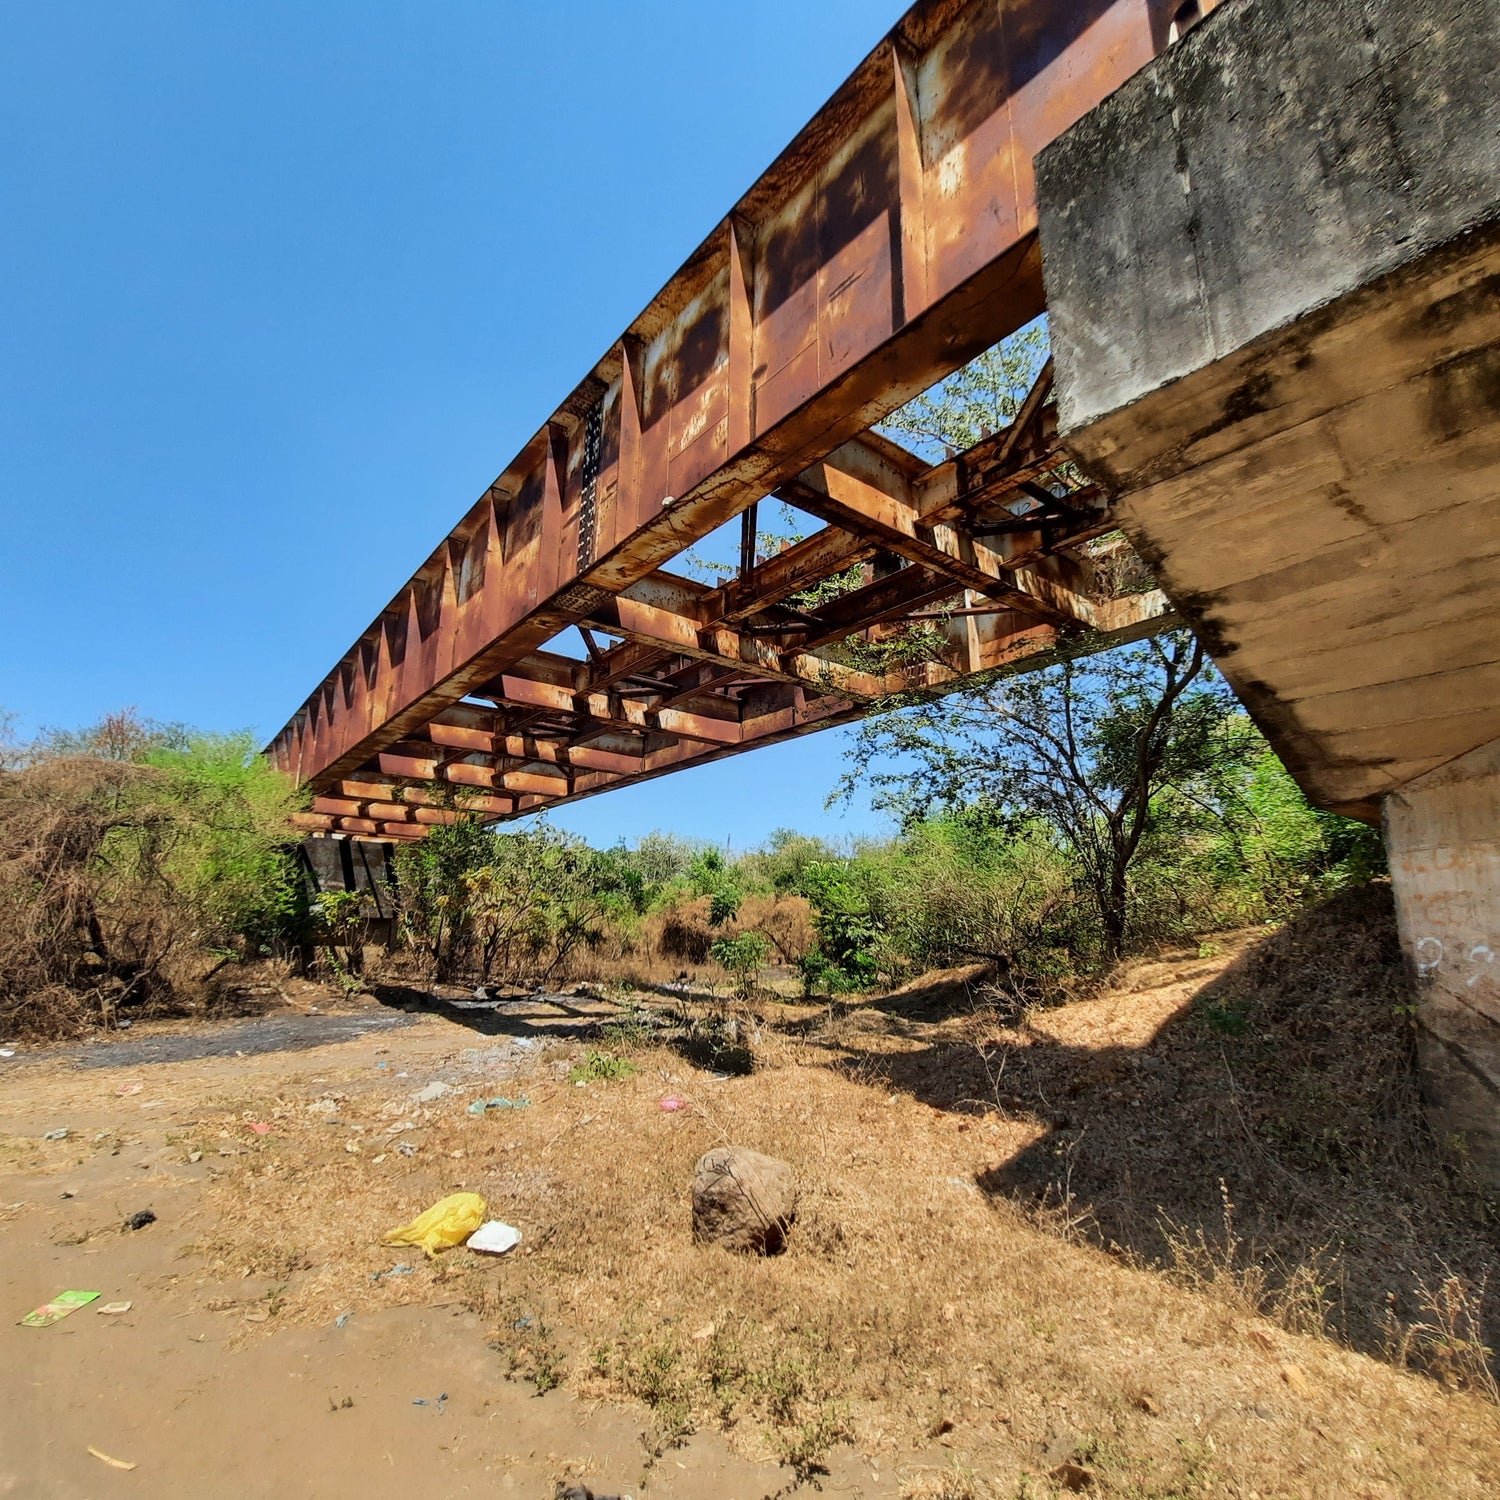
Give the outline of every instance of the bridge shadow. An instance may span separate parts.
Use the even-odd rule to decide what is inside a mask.
[[[611,1002],[541,990],[497,993],[494,998],[483,1000],[444,995],[430,989],[398,983],[374,983],[369,990],[380,1005],[401,1012],[437,1015],[484,1036],[503,1036],[580,1041],[600,1040],[605,1025],[619,1018],[620,1008]]]
[[[1323,1324],[1332,1335],[1370,1354],[1385,1352],[1394,1326],[1432,1321],[1428,1299],[1454,1274],[1469,1287],[1472,1306],[1496,1263],[1496,1207],[1438,1147],[1423,1121],[1415,1074],[1407,994],[1387,887],[1347,891],[1250,946],[1214,979],[1181,985],[1180,1002],[1138,1046],[1094,1041],[1105,1006],[1125,1014],[1133,1001],[1118,996],[1013,1022],[975,1005],[966,1021],[922,1020],[919,1004],[829,1027],[828,1051],[839,1070],[869,1076],[943,1111],[1012,1122],[1032,1138],[975,1174],[978,1189],[1129,1262],[1156,1268],[1192,1285],[1217,1280],[1297,1328]],[[1484,1339],[1494,1348],[1500,1319],[1483,1313]],[[879,1040],[895,1035],[909,1045],[893,1052]]]
[[[656,1044],[668,1048],[699,1068],[726,1074],[747,1074],[754,1070],[754,1053],[742,1038],[739,1021],[712,1015],[670,1014],[660,1005],[630,1008],[588,992],[568,994],[545,990],[503,992],[489,999],[462,998],[408,985],[375,983],[371,991],[380,1005],[404,1012],[440,1015],[480,1035],[628,1045]],[[626,1023],[626,1035],[610,1029]]]

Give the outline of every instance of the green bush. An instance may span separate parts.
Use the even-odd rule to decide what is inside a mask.
[[[831,992],[864,990],[873,986],[879,977],[878,951],[884,933],[865,890],[861,889],[859,876],[864,873],[859,863],[813,862],[802,871],[800,889],[812,906],[817,943],[800,964],[808,994],[822,988]]]
[[[542,823],[514,832],[491,832],[469,820],[436,827],[425,840],[402,846],[395,854],[399,924],[403,936],[426,958],[437,977],[472,971],[486,981],[493,976],[538,978],[550,975],[580,947],[598,943],[608,921],[635,916],[645,903],[644,884],[617,851],[595,852],[583,840]]]
[[[628,1060],[603,1051],[594,1050],[589,1052],[583,1062],[572,1067],[569,1073],[569,1081],[575,1084],[602,1081],[618,1080],[631,1076],[637,1071],[635,1065]]]
[[[728,937],[718,939],[710,946],[709,957],[733,977],[741,997],[748,997],[753,988],[756,974],[767,962],[770,951],[770,942],[758,932],[746,932],[732,938]]]
[[[238,940],[249,953],[265,952],[297,940],[308,917],[308,895],[290,843],[290,814],[306,802],[290,779],[257,753],[249,733],[218,735],[190,734],[184,746],[148,748],[141,763],[163,773],[158,792],[172,812],[170,837],[162,838],[160,827],[118,833],[102,853],[116,862],[127,848],[125,866],[137,880],[164,879],[190,901],[211,944],[232,947]]]

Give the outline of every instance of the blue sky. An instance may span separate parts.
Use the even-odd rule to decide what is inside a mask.
[[[63,3],[9,8],[0,73],[0,519],[7,563],[0,598],[0,703],[29,728],[81,724],[126,704],[154,717],[270,736],[629,320],[905,8],[900,0],[759,0],[752,6],[350,3]],[[882,826],[868,809],[826,814],[822,801],[840,773],[840,730],[586,801],[556,819],[602,843],[661,827],[746,846],[780,825],[847,835]]]

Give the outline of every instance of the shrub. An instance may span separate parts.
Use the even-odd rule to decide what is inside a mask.
[[[819,987],[844,991],[870,988],[878,976],[876,948],[883,933],[867,897],[850,877],[848,867],[820,861],[809,865],[802,874],[802,890],[813,906],[817,944],[800,963],[809,994]]]
[[[626,1059],[618,1057],[610,1053],[596,1050],[588,1053],[583,1063],[573,1066],[569,1073],[569,1081],[575,1084],[581,1083],[622,1079],[633,1075],[636,1071],[635,1065]]]
[[[599,942],[609,912],[634,912],[641,887],[617,856],[597,854],[582,840],[543,823],[515,832],[491,832],[468,820],[435,828],[425,840],[396,850],[397,904],[401,932],[420,951],[437,978],[472,969],[485,981],[496,975],[514,978],[551,976],[581,946]]]
[[[731,975],[742,998],[748,998],[753,989],[756,974],[766,964],[770,951],[770,942],[757,932],[745,932],[737,936],[720,938],[711,945],[709,956]]]
[[[9,1031],[68,1032],[114,1016],[122,1007],[170,1003],[193,996],[214,966],[297,941],[307,919],[306,894],[288,844],[290,812],[300,801],[290,782],[252,752],[249,736],[195,736],[170,745],[156,741],[143,748],[144,762],[115,757],[56,755],[33,745],[21,770],[0,772],[0,1026]]]

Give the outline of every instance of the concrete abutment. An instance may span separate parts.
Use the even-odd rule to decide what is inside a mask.
[[[1500,1182],[1500,741],[1496,741],[1412,782],[1384,800],[1384,823],[1403,946],[1416,995],[1419,1057],[1428,1116],[1441,1141],[1456,1155],[1468,1158],[1485,1181]]]
[[[1038,156],[1040,226],[1064,440],[1082,465],[1115,493],[1122,525],[1304,789],[1320,805],[1385,824],[1402,935],[1416,990],[1424,1092],[1436,1134],[1500,1188],[1500,810],[1500,90],[1500,0],[1230,0]]]

